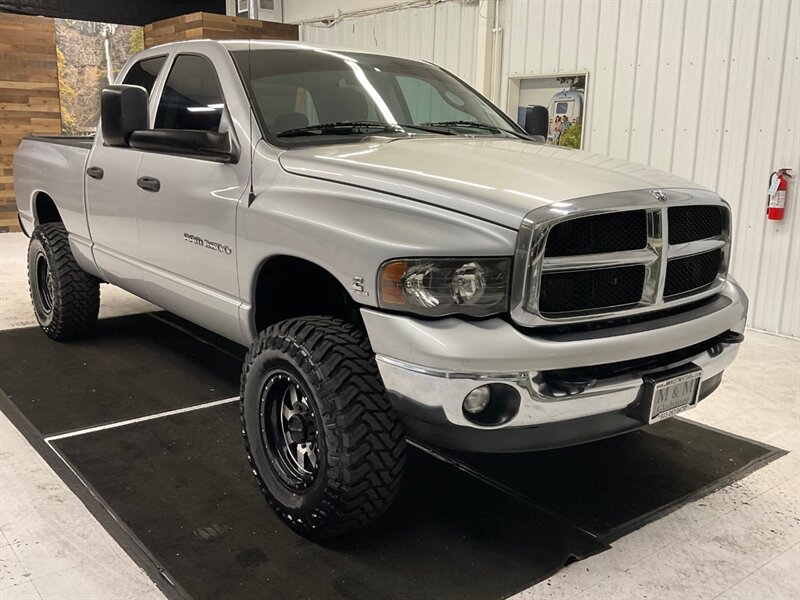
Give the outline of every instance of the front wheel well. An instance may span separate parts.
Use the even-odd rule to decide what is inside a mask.
[[[262,331],[269,326],[287,319],[315,315],[323,315],[341,319],[363,328],[359,307],[336,278],[325,269],[307,260],[289,256],[277,256],[266,261],[259,272],[255,285],[254,306],[254,318],[257,331]]]
[[[52,198],[46,192],[38,192],[33,202],[35,224],[40,225],[47,223],[63,223],[63,220]]]

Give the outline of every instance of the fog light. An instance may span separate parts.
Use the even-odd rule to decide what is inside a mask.
[[[465,398],[463,404],[463,410],[468,413],[473,414],[477,414],[483,411],[487,406],[490,400],[491,395],[489,386],[481,386],[471,391]]]
[[[462,413],[467,420],[480,426],[493,427],[499,426],[508,422],[518,414],[521,402],[521,396],[518,388],[510,384],[496,382],[483,385],[471,391],[465,398],[462,404]]]

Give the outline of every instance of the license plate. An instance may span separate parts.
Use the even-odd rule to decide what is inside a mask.
[[[650,391],[649,404],[649,423],[654,423],[673,416],[694,406],[698,399],[700,388],[700,379],[703,371],[696,367],[690,371],[660,379],[652,379],[648,387]]]

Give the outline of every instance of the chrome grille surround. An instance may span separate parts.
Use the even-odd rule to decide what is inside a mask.
[[[558,202],[530,211],[523,220],[518,237],[514,260],[511,296],[511,317],[517,324],[530,327],[594,321],[640,314],[681,305],[714,295],[720,290],[726,281],[730,252],[730,234],[731,226],[729,205],[715,193],[696,189],[670,189],[658,190],[644,189],[640,190],[605,194]],[[539,309],[539,295],[543,273],[563,271],[609,268],[626,265],[645,265],[645,275],[641,298],[635,306],[614,307],[544,316]],[[647,245],[643,249],[571,256],[545,257],[548,234],[554,226],[568,220],[606,213],[644,209],[647,214]],[[717,249],[722,250],[718,275],[711,285],[701,290],[693,290],[664,299],[664,292],[668,260],[711,251]],[[668,244],[668,207],[693,205],[712,205],[720,207],[723,217],[722,234],[716,237],[673,245]],[[659,190],[666,197],[664,201],[657,199]]]

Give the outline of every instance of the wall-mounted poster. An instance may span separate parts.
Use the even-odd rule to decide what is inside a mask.
[[[129,57],[143,49],[143,28],[139,27],[68,19],[56,19],[56,38],[62,131],[65,135],[90,135],[94,133],[100,112],[100,91],[112,81]]]
[[[582,148],[582,128],[586,102],[586,73],[575,74],[517,77],[511,78],[509,89],[509,113],[515,116],[518,123],[530,133],[540,135],[545,138],[545,143],[575,148]]]

